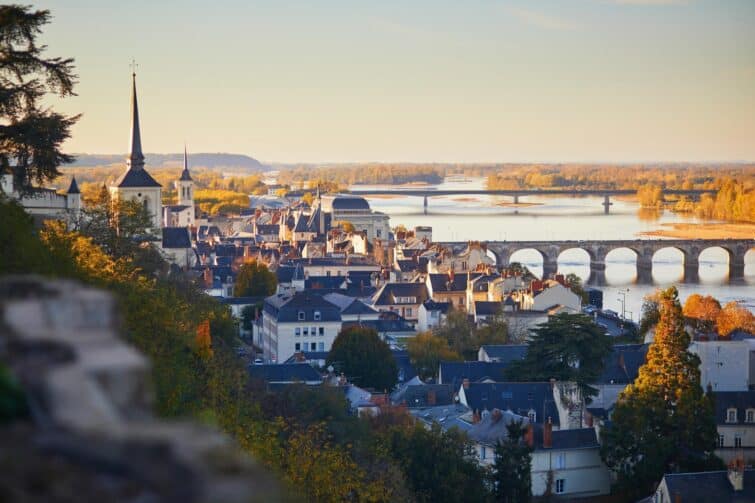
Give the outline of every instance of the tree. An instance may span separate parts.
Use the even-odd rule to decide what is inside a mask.
[[[311,192],[306,192],[301,196],[301,201],[305,203],[306,205],[311,207],[315,198]]]
[[[358,326],[349,326],[343,328],[338,334],[328,355],[326,366],[333,365],[336,370],[343,373],[354,383],[359,386],[373,388],[377,390],[392,390],[398,379],[398,370],[396,362],[388,345],[382,341],[374,329]]]
[[[716,320],[719,336],[726,337],[735,330],[740,329],[750,333],[755,333],[755,315],[746,308],[733,300],[724,306],[721,310]]]
[[[435,335],[446,340],[451,350],[460,355],[465,359],[476,359],[475,354],[477,350],[472,345],[472,334],[474,327],[468,317],[466,312],[452,308],[448,310],[445,321],[440,326],[435,329]]]
[[[720,460],[713,455],[717,433],[714,418],[712,400],[704,394],[700,383],[699,358],[688,350],[690,338],[684,328],[684,320],[676,289],[672,287],[658,294],[659,318],[653,343],[649,347],[645,364],[640,368],[638,378],[621,393],[614,409],[611,427],[604,432],[602,455],[607,465],[618,474],[618,488],[629,496],[642,496],[648,494],[665,473],[684,471],[700,471],[720,467]]]
[[[531,454],[533,450],[524,440],[525,430],[521,421],[513,421],[506,426],[508,434],[505,440],[501,441],[496,445],[494,463],[492,472],[493,490],[496,502],[515,503],[528,501],[532,498],[531,487]]]
[[[234,286],[234,296],[239,297],[262,297],[274,294],[277,286],[277,280],[275,275],[263,264],[256,261],[250,261],[240,266]]]
[[[716,299],[711,296],[703,296],[699,294],[693,294],[688,297],[684,305],[683,312],[686,319],[694,326],[696,330],[708,333],[714,329],[721,310],[720,304]]]
[[[451,350],[446,339],[435,335],[431,332],[427,331],[418,334],[407,341],[407,348],[411,362],[417,371],[418,375],[423,379],[431,378],[437,375],[439,365],[441,361],[452,361],[461,360],[459,354]]]
[[[588,315],[561,313],[549,318],[549,320],[532,330],[532,336],[524,359],[513,363],[507,370],[508,379],[522,381],[546,381],[552,378],[564,381],[575,381],[587,399],[598,392],[589,385],[595,382],[603,370],[604,360],[611,350],[611,340]]]
[[[42,102],[49,93],[65,97],[74,95],[73,90],[77,77],[74,73],[73,59],[49,58],[45,57],[46,46],[37,43],[37,38],[42,32],[42,27],[50,22],[51,16],[48,10],[31,11],[31,7],[16,5],[1,5],[0,10],[0,172],[12,172],[15,187],[22,191],[29,190],[34,182],[39,184],[52,180],[60,175],[58,168],[61,164],[72,162],[73,157],[62,152],[61,147],[64,141],[70,137],[70,130],[80,116],[65,116],[53,111]]]
[[[659,309],[659,305],[658,292],[646,295],[643,299],[643,302],[641,310],[641,317],[639,327],[639,335],[645,337],[657,324],[660,316]]]
[[[387,450],[400,465],[410,486],[414,491],[418,503],[485,501],[489,498],[485,474],[474,458],[474,449],[466,435],[454,427],[444,432],[438,423],[434,423],[430,430],[418,424],[408,428],[395,428],[390,430],[385,440]]]
[[[343,231],[348,233],[352,233],[356,230],[354,226],[351,222],[344,220],[335,223],[335,227],[340,227]]]
[[[589,301],[588,294],[583,285],[581,278],[577,275],[573,273],[566,274],[565,281],[567,287],[580,297],[583,304],[587,304]]]

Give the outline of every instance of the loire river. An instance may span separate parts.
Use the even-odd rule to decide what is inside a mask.
[[[696,221],[668,211],[658,215],[643,215],[636,201],[614,199],[608,215],[604,214],[601,197],[561,197],[533,196],[521,197],[519,207],[511,206],[512,198],[503,196],[438,196],[429,198],[426,215],[424,211],[422,198],[405,196],[388,198],[371,195],[368,199],[372,209],[389,214],[392,226],[402,224],[408,228],[419,226],[432,226],[434,241],[503,240],[606,240],[643,238],[639,233],[659,229],[663,223],[690,222]],[[682,300],[692,293],[711,294],[723,303],[736,300],[755,312],[755,249],[746,256],[745,281],[738,284],[728,284],[728,259],[725,251],[716,248],[704,251],[700,257],[699,284],[683,284],[683,258],[680,251],[671,248],[661,250],[654,256],[653,285],[636,283],[635,255],[631,250],[621,249],[609,253],[606,262],[606,285],[599,287],[604,293],[604,307],[621,313],[623,303],[628,318],[639,319],[643,297],[659,287],[677,284]],[[590,272],[587,253],[580,250],[567,250],[559,258],[559,272],[577,274],[586,282]],[[447,178],[442,184],[428,187],[439,189],[484,189],[485,180],[481,178]],[[522,250],[512,255],[511,260],[524,263],[537,275],[542,275],[542,260],[535,250]],[[392,186],[360,185],[349,188],[355,191],[398,187]]]

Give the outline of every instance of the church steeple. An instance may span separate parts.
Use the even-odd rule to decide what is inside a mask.
[[[184,165],[183,170],[181,174],[180,180],[183,181],[192,181],[192,179],[189,172],[188,165],[188,158],[186,146],[185,144],[184,155]]]
[[[130,147],[129,156],[127,160],[129,170],[141,170],[144,166],[144,156],[142,150],[140,130],[138,107],[137,95],[135,79],[135,71],[132,75],[133,82],[131,102],[131,126]]]

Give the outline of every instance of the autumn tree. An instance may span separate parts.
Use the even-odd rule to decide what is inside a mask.
[[[683,313],[687,321],[689,322],[699,331],[708,333],[713,331],[716,325],[721,309],[720,303],[710,295],[704,296],[698,294],[694,294],[689,296],[685,302],[683,309]]]
[[[326,366],[333,365],[336,371],[344,373],[349,380],[358,386],[367,387],[382,391],[393,389],[398,379],[398,369],[397,364],[387,343],[382,340],[374,329],[360,326],[347,326],[341,330],[334,341],[328,356]]]
[[[46,46],[37,42],[44,26],[50,22],[51,16],[48,10],[32,10],[30,6],[12,5],[0,5],[0,172],[10,172],[13,176],[15,186],[22,191],[30,189],[33,183],[41,184],[54,179],[60,175],[59,166],[73,161],[73,157],[62,152],[61,147],[79,116],[65,116],[51,110],[45,100],[51,93],[63,97],[73,96],[77,77],[74,72],[73,58],[46,57]]]
[[[234,286],[234,296],[239,297],[262,297],[274,294],[277,286],[277,278],[265,265],[256,261],[251,261],[241,265],[238,272]]]
[[[418,334],[407,341],[407,348],[411,363],[415,368],[419,376],[423,379],[432,378],[436,376],[441,361],[455,361],[461,359],[460,355],[449,348],[448,343],[446,339],[435,335],[431,332],[427,331]]]
[[[749,310],[735,301],[730,301],[721,310],[716,318],[716,322],[719,336],[726,337],[732,332],[738,329],[755,334],[755,315]]]
[[[559,380],[576,382],[586,399],[598,392],[589,385],[595,382],[602,372],[605,358],[611,350],[612,344],[610,338],[589,316],[582,314],[559,313],[531,331],[532,335],[524,359],[513,363],[507,370],[507,378],[519,381],[547,381],[552,378]]]
[[[587,304],[589,300],[588,298],[588,294],[584,287],[583,283],[580,277],[574,273],[570,273],[566,275],[565,280],[566,286],[573,292],[579,296],[583,304]]]
[[[475,359],[474,353],[478,350],[472,346],[472,335],[474,328],[465,311],[454,309],[451,307],[448,311],[445,319],[441,325],[435,328],[435,335],[446,340],[451,350],[456,353],[461,355],[465,359]]]
[[[532,497],[531,478],[531,457],[533,449],[525,441],[525,428],[521,421],[513,421],[506,425],[507,435],[505,439],[498,442],[495,449],[492,473],[493,493],[497,502],[516,503],[529,501]]]
[[[209,319],[206,319],[201,322],[197,328],[195,340],[197,354],[204,359],[208,359],[212,357],[213,353],[212,346],[211,331]]]
[[[688,350],[690,339],[684,327],[684,320],[676,289],[672,287],[658,294],[659,317],[653,342],[649,347],[645,364],[640,368],[638,378],[621,393],[612,414],[612,425],[604,432],[602,454],[605,462],[618,476],[618,489],[629,496],[643,496],[651,492],[654,485],[662,478],[664,473],[698,471],[714,468],[721,465],[713,453],[717,436],[711,399],[705,395],[700,383],[699,358]]]

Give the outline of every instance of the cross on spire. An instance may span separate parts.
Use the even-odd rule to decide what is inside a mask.
[[[135,75],[136,69],[138,66],[138,65],[133,57],[129,66],[132,71],[132,75],[136,76]]]

